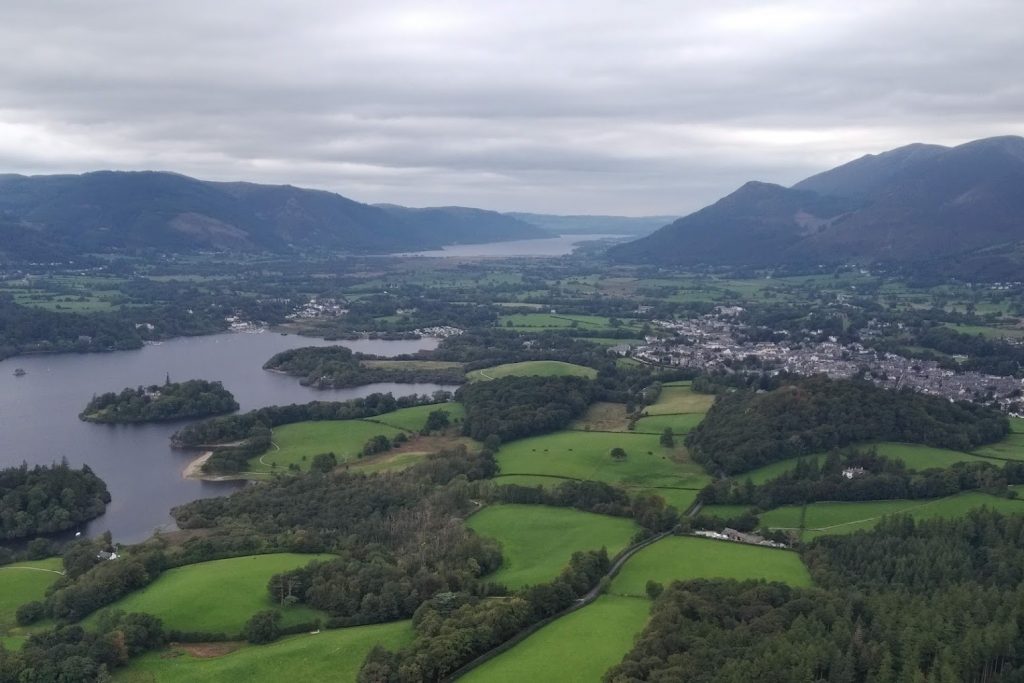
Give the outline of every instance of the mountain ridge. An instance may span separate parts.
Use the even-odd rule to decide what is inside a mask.
[[[789,188],[753,181],[711,205],[671,223],[647,237],[608,250],[615,261],[685,266],[718,265],[761,267],[821,263],[913,263],[943,260],[1024,241],[1024,137],[1003,136],[978,140],[951,147],[915,144],[860,158],[802,180]]]
[[[544,234],[539,228],[492,211],[459,207],[444,207],[422,212],[389,210],[353,200],[336,193],[287,185],[267,185],[241,181],[233,182],[207,181],[168,171],[104,171],[79,174],[38,175],[0,174],[0,254],[10,259],[61,256],[71,253],[147,250],[165,252],[224,251],[290,253],[325,250],[342,253],[388,253],[429,249],[472,240],[482,242],[534,237]]]

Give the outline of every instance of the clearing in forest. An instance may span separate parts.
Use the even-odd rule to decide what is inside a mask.
[[[469,518],[466,524],[479,534],[498,540],[502,545],[503,565],[499,570],[486,578],[515,590],[523,586],[548,582],[556,578],[566,566],[574,551],[597,550],[604,546],[612,558],[628,544],[640,528],[630,519],[597,514],[573,509],[539,505],[510,505],[489,506]]]

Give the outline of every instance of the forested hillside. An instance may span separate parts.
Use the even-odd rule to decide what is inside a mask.
[[[941,398],[907,391],[895,392],[859,380],[831,380],[820,376],[790,382],[770,392],[762,393],[744,390],[724,394],[718,398],[702,423],[687,436],[686,443],[695,459],[709,469],[727,474],[743,472],[790,457],[824,451],[854,443],[876,440],[901,441],[963,451],[1001,439],[1010,430],[1007,418],[995,411],[975,404],[950,402]]]

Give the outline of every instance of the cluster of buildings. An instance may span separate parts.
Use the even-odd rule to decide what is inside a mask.
[[[863,377],[888,388],[899,389],[905,388],[954,400],[975,400],[995,403],[1006,412],[1019,415],[1024,409],[1024,380],[975,372],[958,372],[940,367],[936,361],[912,359],[889,353],[882,353],[858,343],[842,344],[831,338],[822,342],[764,341],[756,342],[738,341],[740,328],[734,320],[737,314],[734,308],[683,321],[654,321],[670,337],[648,337],[643,345],[627,349],[613,348],[615,352],[626,353],[644,362],[722,372],[755,371],[784,371],[801,375],[823,374],[834,379]]]
[[[433,327],[428,327],[416,329],[414,332],[422,336],[440,338],[446,338],[456,336],[462,334],[464,330],[451,326],[431,326]]]
[[[350,309],[344,308],[344,303],[332,298],[320,298],[314,297],[294,312],[286,316],[289,320],[296,320],[311,319],[327,317],[337,317],[348,313]]]
[[[697,536],[719,540],[779,548],[785,548],[790,547],[785,544],[767,539],[757,534],[740,532],[740,531],[727,527],[720,532],[711,530],[697,530],[691,533]]]

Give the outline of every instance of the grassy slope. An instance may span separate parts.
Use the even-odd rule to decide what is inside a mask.
[[[284,680],[309,681],[354,681],[366,655],[376,644],[394,650],[409,643],[414,635],[409,621],[325,631],[318,634],[295,635],[265,646],[246,646],[233,653],[213,658],[196,658],[177,649],[178,656],[173,656],[175,649],[147,654],[135,660],[113,679],[122,683],[194,683],[230,681],[244,681],[248,683],[274,683]]]
[[[1005,460],[1024,460],[1024,433],[1021,434],[1019,425],[1015,422],[1011,422],[1012,433],[999,442],[976,449],[973,453],[980,456],[1000,459]]]
[[[634,488],[668,487],[689,488],[701,488],[711,480],[698,465],[687,460],[684,448],[667,449],[660,446],[658,435],[649,434],[565,431],[519,440],[502,446],[497,457],[503,474],[540,474],[617,483]],[[613,447],[622,447],[629,456],[622,462],[615,462],[609,454]]]
[[[62,571],[62,563],[60,558],[48,558],[43,560],[22,562],[0,566],[0,638],[8,648],[19,647],[29,630],[17,627],[15,615],[18,607],[30,601],[43,599],[46,589],[60,577],[55,571]]]
[[[646,581],[653,580],[666,584],[672,581],[704,578],[761,579],[780,581],[797,586],[810,586],[810,577],[798,554],[791,551],[685,536],[666,538],[642,550],[630,559],[612,582],[610,592],[618,595],[645,596]]]
[[[690,414],[667,415],[657,415],[641,418],[636,422],[634,430],[639,433],[648,433],[661,434],[666,427],[672,428],[674,435],[684,435],[698,425],[704,419],[704,413],[688,413]]]
[[[589,367],[558,361],[544,360],[542,361],[527,361],[500,365],[473,371],[467,374],[467,378],[471,381],[478,381],[513,376],[576,376],[590,378],[596,377],[597,371]]]
[[[359,420],[298,422],[273,429],[273,441],[276,446],[259,458],[251,460],[251,471],[270,471],[275,463],[278,469],[286,469],[291,463],[307,469],[314,456],[319,453],[334,452],[340,462],[356,459],[368,440],[377,435],[383,434],[391,438],[405,431],[385,424]]]
[[[330,559],[331,555],[312,555],[287,553],[243,557],[199,563],[166,571],[152,584],[117,601],[110,607],[128,612],[147,612],[160,617],[167,628],[188,631],[239,633],[247,620],[257,611],[278,608],[270,599],[266,589],[270,577],[274,574],[304,565],[315,559]],[[323,616],[321,612],[299,605],[281,609],[284,624],[302,623]],[[95,620],[93,615],[85,623]]]
[[[689,385],[679,385],[667,384],[663,388],[657,402],[645,408],[644,412],[650,416],[678,414],[706,413],[714,401],[714,395],[694,393]]]
[[[495,538],[501,543],[504,561],[502,568],[488,578],[512,588],[545,582],[554,579],[566,565],[573,552],[579,550],[595,550],[605,546],[612,557],[626,546],[639,527],[631,520],[570,509],[536,505],[499,505],[489,507],[470,517],[467,524],[479,534]]]
[[[618,663],[632,647],[634,635],[642,630],[648,618],[650,604],[649,600],[609,595],[603,595],[590,605],[553,622],[535,633],[514,647],[469,673],[459,680],[469,683],[518,683],[525,681],[599,681],[606,670]]]
[[[947,468],[956,463],[977,461],[986,462],[994,462],[974,454],[914,444],[883,442],[875,444],[864,444],[863,447],[875,447],[881,455],[903,461],[910,470],[921,470],[933,467]],[[822,463],[827,454],[820,453],[779,461],[737,476],[741,480],[749,478],[756,484],[763,483],[793,469],[800,459],[809,460],[816,457]]]
[[[856,530],[873,528],[884,515],[908,514],[917,519],[936,517],[958,517],[972,509],[983,506],[992,507],[1003,512],[1024,514],[1024,501],[1007,499],[972,491],[940,499],[922,500],[898,500],[855,502],[820,502],[807,505],[804,518],[804,540],[827,534],[852,533]],[[760,518],[763,525],[774,528],[800,528],[801,506],[785,506],[763,513]]]
[[[449,413],[449,420],[463,420],[465,413],[462,404],[453,402],[445,403],[424,405],[401,409],[375,417],[362,420],[366,422],[378,423],[409,431],[418,431],[423,428],[426,422],[428,415],[436,410],[440,410]]]

